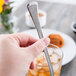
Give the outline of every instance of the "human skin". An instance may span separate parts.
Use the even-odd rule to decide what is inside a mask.
[[[33,68],[33,64],[35,63],[32,62],[37,55],[41,53],[44,49],[44,48],[48,46],[50,42],[49,38],[45,38],[38,40],[29,35],[21,33],[19,34],[4,35],[0,35],[0,76],[25,76],[25,75],[28,70],[29,66],[32,68]]]

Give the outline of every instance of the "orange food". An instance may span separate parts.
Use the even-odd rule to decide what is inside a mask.
[[[41,13],[39,13],[39,17],[45,16]]]
[[[50,44],[53,44],[61,48],[64,44],[64,39],[58,34],[50,34],[49,36],[50,40]],[[51,45],[48,46],[51,47]]]
[[[29,69],[29,71],[27,75],[28,76],[50,76],[50,73],[48,65],[45,57],[43,56],[45,56],[44,53],[40,54],[36,59],[36,61],[34,69]],[[61,64],[60,60],[61,62],[61,57],[57,54],[54,52],[50,55],[50,60],[51,60],[54,72],[54,76],[60,76],[61,68]],[[38,63],[37,61],[38,59]],[[40,58],[39,59],[39,57],[40,57]]]
[[[41,13],[40,13],[38,14],[40,18],[41,17],[45,15]],[[27,15],[30,16],[30,15],[31,14]]]

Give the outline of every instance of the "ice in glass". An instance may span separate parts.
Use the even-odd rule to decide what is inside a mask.
[[[37,58],[36,56],[35,62],[34,60],[35,65],[34,69],[29,69],[29,71],[27,75],[28,76],[50,76],[49,68],[45,57],[44,52],[42,52]],[[54,72],[54,76],[60,76],[61,67],[62,63],[62,51],[57,47],[53,45],[51,45],[55,47],[48,48],[48,50],[51,61],[53,68]]]

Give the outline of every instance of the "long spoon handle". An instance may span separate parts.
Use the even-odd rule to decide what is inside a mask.
[[[43,38],[43,34],[41,29],[39,20],[38,15],[37,6],[38,6],[37,2],[31,2],[33,3],[29,3],[27,6],[29,12],[31,16],[36,28],[40,39]],[[50,58],[48,52],[47,48],[45,48],[44,51],[46,57],[46,61],[47,60],[50,72],[50,76],[54,76],[54,72],[53,69]]]

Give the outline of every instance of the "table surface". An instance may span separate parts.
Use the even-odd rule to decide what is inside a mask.
[[[61,4],[51,3],[39,2],[39,8],[45,11],[46,11],[47,15],[47,23],[44,28],[54,29],[55,30],[60,31],[65,33],[74,39],[76,43],[76,36],[73,32],[71,28],[71,25],[74,24],[72,23],[76,21],[76,6],[67,5]],[[62,67],[61,74],[61,76],[76,76],[76,56],[73,60],[73,61],[66,65]],[[20,28],[19,32],[24,31],[29,29],[33,29],[34,28],[30,28],[26,26],[25,21],[25,16],[23,15],[19,20],[18,24],[18,28],[19,26]]]

